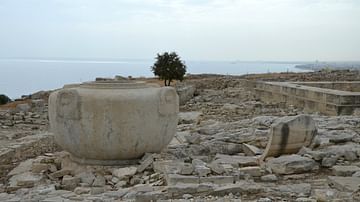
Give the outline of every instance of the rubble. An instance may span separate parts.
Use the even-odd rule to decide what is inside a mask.
[[[357,201],[359,196],[360,172],[360,116],[344,116],[332,117],[319,114],[307,114],[315,123],[318,133],[310,144],[297,145],[298,149],[287,155],[281,154],[261,158],[272,135],[271,128],[285,124],[284,117],[288,120],[305,113],[301,109],[277,104],[266,104],[257,100],[250,90],[246,89],[246,82],[236,77],[215,77],[187,81],[195,90],[181,108],[182,118],[177,127],[177,133],[169,146],[159,154],[147,153],[137,162],[130,165],[107,166],[83,165],[72,162],[68,155],[55,145],[51,133],[47,133],[48,127],[46,102],[36,101],[28,105],[32,107],[28,112],[8,111],[0,111],[0,172],[1,176],[0,187],[0,201],[171,201],[316,201]],[[305,133],[313,133],[314,129],[310,123]]]

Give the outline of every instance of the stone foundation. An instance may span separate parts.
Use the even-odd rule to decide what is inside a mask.
[[[255,82],[254,89],[258,98],[265,102],[271,102],[284,103],[288,105],[294,105],[301,108],[308,112],[320,112],[327,115],[352,115],[360,110],[360,82]]]

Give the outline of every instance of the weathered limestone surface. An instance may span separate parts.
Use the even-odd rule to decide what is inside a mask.
[[[270,133],[270,138],[266,148],[262,156],[262,159],[273,156],[279,156],[283,154],[293,154],[298,152],[303,146],[307,146],[311,143],[317,132],[316,128],[315,123],[312,118],[308,115],[299,115],[292,117],[284,117],[279,119],[274,123],[272,125]]]
[[[123,163],[121,160],[128,160],[138,158],[147,152],[160,152],[171,140],[175,133],[178,119],[177,115],[179,110],[179,101],[175,89],[170,87],[156,87],[137,82],[94,82],[81,84],[79,87],[72,87],[66,88],[53,92],[49,98],[49,116],[51,129],[54,133],[56,142],[64,149],[70,152],[74,160],[81,163],[109,165]]]

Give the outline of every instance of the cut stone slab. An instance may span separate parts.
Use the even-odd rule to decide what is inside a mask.
[[[328,176],[328,181],[329,185],[340,191],[349,192],[354,192],[358,190],[359,189],[360,181],[360,177],[346,177],[332,176]]]
[[[136,174],[137,168],[132,166],[131,167],[127,167],[115,169],[112,172],[113,176],[117,177],[120,180],[130,176],[132,176]]]
[[[199,182],[202,183],[211,183],[219,185],[222,184],[233,184],[235,180],[236,179],[232,176],[210,176],[208,177],[200,177]]]
[[[261,155],[262,153],[262,151],[258,148],[255,146],[244,143],[242,145],[242,149],[244,153],[248,156],[254,156]]]
[[[60,170],[50,174],[49,177],[53,178],[53,179],[62,177],[66,175],[71,175],[73,174],[73,170],[69,169],[64,169]]]
[[[270,159],[270,160],[266,162],[266,164],[274,173],[279,174],[297,174],[314,171],[318,170],[319,168],[318,164],[313,160],[309,158],[300,156],[295,154],[293,155],[289,155],[283,156],[276,158]]]
[[[274,122],[271,127],[270,134],[270,138],[265,150],[263,154],[261,159],[263,160],[268,157],[276,157],[285,154],[294,154],[298,152],[303,146],[309,146],[317,133],[317,129],[314,120],[308,115],[300,115],[294,116],[283,117]]]
[[[150,154],[146,156],[145,157],[144,159],[137,168],[137,172],[140,173],[142,172],[154,162],[154,155]]]
[[[12,176],[23,173],[30,171],[33,163],[34,161],[34,159],[29,159],[27,160],[22,162],[16,167],[8,173],[8,176]]]
[[[224,196],[231,193],[232,194],[239,194],[237,193],[244,194],[256,194],[260,193],[264,191],[263,187],[258,184],[249,182],[237,182],[239,183],[228,185],[222,186],[215,189],[211,194],[211,195],[216,196]]]
[[[12,176],[9,180],[9,187],[17,189],[16,188],[16,187],[23,188],[29,188],[33,187],[40,182],[43,178],[43,176],[38,174],[36,174],[29,172],[25,172],[20,174]]]
[[[247,156],[229,155],[218,154],[215,156],[215,160],[219,163],[224,164],[230,164],[234,166],[235,167],[255,166],[258,165],[258,159],[255,157]]]
[[[175,185],[169,186],[167,188],[167,192],[174,197],[175,196],[181,196],[184,194],[194,194],[201,193],[212,192],[214,189],[214,185],[210,184],[179,184]]]
[[[184,184],[199,184],[199,177],[197,176],[190,176],[175,174],[167,174],[169,175],[165,175],[166,184],[169,185],[173,185],[181,183]]]
[[[262,176],[262,172],[260,167],[258,166],[251,166],[249,167],[245,167],[239,168],[239,171],[254,177],[258,177]]]
[[[311,185],[306,183],[301,183],[299,184],[292,184],[280,185],[274,188],[274,191],[281,196],[291,196],[295,195],[300,196],[306,196],[306,197],[310,196],[311,192]]]
[[[220,175],[224,173],[225,171],[225,170],[224,166],[216,161],[211,162],[209,165],[208,165],[212,172],[213,172]]]
[[[192,165],[193,164],[188,163],[184,163],[181,167],[180,174],[185,175],[191,175],[193,173],[194,169]]]
[[[358,171],[360,171],[360,168],[357,166],[340,166],[336,165],[338,166],[333,166],[332,169],[334,175],[338,176],[342,176],[346,177],[347,176],[351,176]]]

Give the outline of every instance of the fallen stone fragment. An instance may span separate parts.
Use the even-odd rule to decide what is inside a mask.
[[[294,116],[283,117],[274,122],[271,127],[270,139],[264,152],[262,156],[262,160],[266,160],[264,158],[276,156],[275,157],[285,154],[294,154],[298,152],[303,146],[309,146],[317,133],[315,123],[312,118],[308,115],[300,115]]]
[[[242,149],[244,153],[248,156],[252,156],[261,155],[262,153],[262,151],[258,148],[255,146],[244,143],[242,145]]]
[[[165,175],[166,184],[169,185],[174,185],[179,183],[188,184],[199,184],[199,177],[197,176],[190,176],[174,174],[169,174]]]
[[[130,166],[132,167],[127,167],[115,169],[112,172],[113,176],[117,177],[120,180],[124,179],[124,178],[132,176],[136,174],[137,169],[138,168]]]
[[[180,174],[185,175],[191,175],[193,173],[194,169],[192,165],[193,164],[187,163],[185,163],[182,165],[181,166]]]
[[[358,190],[359,188],[360,181],[360,177],[346,177],[332,176],[328,176],[328,182],[330,186],[340,191],[350,192],[354,192]]]
[[[211,173],[211,172],[210,168],[208,168],[206,163],[198,159],[194,159],[193,158],[192,165],[194,169],[194,171],[198,176],[203,177],[204,177]]]
[[[20,188],[30,188],[40,183],[40,182],[43,178],[43,176],[41,175],[29,172],[26,172],[12,176],[9,180],[9,183],[8,190],[12,190],[10,191],[16,190]]]
[[[233,184],[235,180],[236,179],[232,176],[210,176],[208,177],[200,177],[199,179],[199,183],[210,183],[219,185],[224,184]]]
[[[324,157],[321,163],[321,166],[327,168],[333,167],[336,163],[339,157],[340,156],[334,155],[330,155],[332,156]]]
[[[101,187],[105,186],[106,180],[104,176],[100,175],[97,175],[92,184],[93,187]]]
[[[274,182],[278,181],[278,180],[277,176],[273,174],[271,174],[267,175],[261,176],[261,180],[265,182]]]
[[[332,169],[334,175],[338,176],[342,176],[346,177],[347,176],[351,176],[355,173],[359,171],[360,171],[360,168],[357,166],[333,166]]]
[[[74,193],[79,195],[83,194],[87,194],[90,193],[91,189],[90,187],[77,187],[74,189]]]
[[[193,134],[186,135],[185,138],[188,143],[193,144],[200,144],[201,140],[201,136],[197,133],[191,133]]]
[[[50,165],[49,167],[49,164],[43,163],[33,163],[31,169],[32,172],[36,173],[40,173],[49,169]]]
[[[334,189],[313,189],[312,192],[312,196],[318,201],[330,201],[337,197],[338,195],[338,191]]]
[[[258,161],[256,157],[244,156],[233,155],[229,155],[217,154],[215,157],[215,161],[216,159],[218,163],[225,164],[230,164],[234,166],[235,167],[255,166],[258,165]]]
[[[232,194],[256,194],[260,193],[264,191],[263,187],[258,184],[249,182],[237,182],[239,183],[228,185],[222,186],[217,188],[211,193],[210,194],[214,196],[224,196],[231,193]]]
[[[82,172],[76,175],[75,176],[80,178],[82,183],[86,183],[88,186],[92,185],[92,184],[95,179],[95,175],[90,171],[85,171],[83,172]]]
[[[167,194],[160,190],[161,191],[154,191],[142,193],[136,194],[135,199],[136,202],[140,202],[155,201],[164,200],[168,198]]]
[[[302,198],[298,198],[294,201],[297,202],[317,202],[317,200],[310,198],[304,198],[300,197]]]
[[[179,118],[179,123],[182,124],[186,124],[197,123],[199,120],[202,113],[200,112],[196,112],[197,111],[193,112],[181,112],[178,114]]]
[[[251,166],[249,167],[245,167],[239,168],[239,171],[249,175],[253,177],[258,177],[262,176],[262,171],[260,167],[258,166]]]
[[[216,161],[211,162],[209,165],[208,165],[212,172],[213,172],[220,175],[221,174],[225,173],[225,169],[224,166]]]
[[[31,170],[31,167],[34,161],[34,159],[29,159],[27,160],[22,162],[16,167],[8,173],[8,176],[12,176],[23,173],[27,172]]]
[[[73,190],[77,187],[80,182],[80,178],[76,177],[74,177],[66,175],[66,176],[63,177],[61,184],[62,184],[62,188],[66,190],[72,191]]]
[[[52,179],[60,178],[66,175],[73,175],[73,170],[67,169],[63,169],[61,170],[60,170],[50,174],[49,177],[54,178]]]
[[[300,156],[295,154],[293,155],[281,156],[281,157],[270,159],[270,160],[266,162],[266,164],[274,173],[279,174],[295,174],[309,172],[318,170],[319,168],[318,164],[313,160],[309,158]]]
[[[137,173],[141,173],[142,172],[151,165],[154,161],[154,155],[152,154],[148,154],[150,155],[145,156],[145,158],[140,164],[137,168]]]
[[[198,194],[202,193],[211,192],[213,191],[215,186],[211,184],[179,184],[175,185],[169,186],[167,188],[167,192],[173,197],[178,197],[183,195],[184,194]]]
[[[311,185],[306,183],[302,183],[298,184],[292,184],[280,185],[273,188],[275,196],[276,195],[289,197],[290,196],[305,197],[309,197],[311,193]]]

